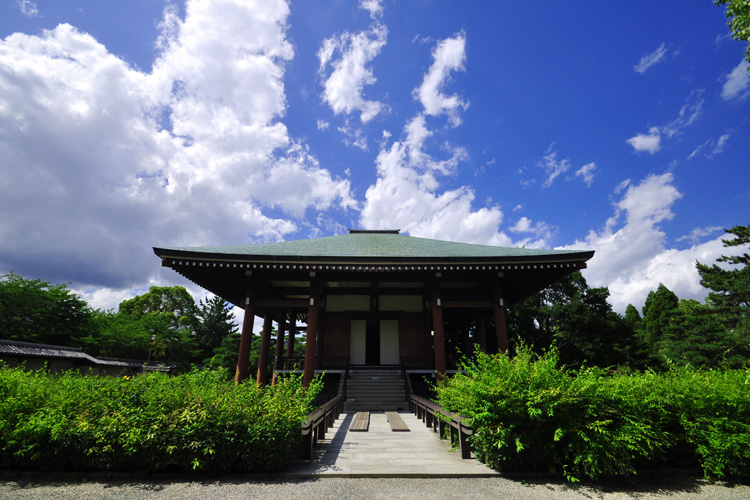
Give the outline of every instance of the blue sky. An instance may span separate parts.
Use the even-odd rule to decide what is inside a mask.
[[[592,286],[609,286],[614,309],[622,312],[629,302],[640,308],[648,292],[663,283],[683,298],[703,299],[694,261],[711,262],[722,253],[722,228],[750,223],[750,86],[743,44],[731,39],[723,10],[709,1],[552,2],[348,1],[54,1],[2,0],[0,12],[0,272],[70,284],[96,307],[110,308],[154,285],[185,285],[199,298],[202,292],[160,266],[150,247],[237,244],[308,238],[344,233],[347,228],[394,229],[417,236],[494,245],[597,250],[584,275]]]

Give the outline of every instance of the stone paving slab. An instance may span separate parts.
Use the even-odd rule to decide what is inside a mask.
[[[315,449],[311,460],[301,461],[288,469],[284,474],[295,477],[498,477],[500,474],[474,459],[461,459],[458,450],[452,450],[448,440],[443,440],[412,413],[399,413],[410,432],[393,432],[383,412],[371,412],[368,432],[353,432],[349,430],[356,412],[350,412],[342,415],[326,433],[326,439],[320,441]]]

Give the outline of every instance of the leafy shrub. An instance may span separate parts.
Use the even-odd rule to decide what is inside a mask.
[[[478,351],[475,362],[465,361],[459,374],[446,380],[437,387],[438,401],[445,409],[468,417],[474,430],[471,442],[478,458],[497,470],[543,469],[562,474],[572,481],[603,476],[632,476],[641,468],[663,464],[700,465],[708,478],[750,478],[750,416],[749,371],[701,371],[688,367],[675,368],[664,374],[648,373],[629,375],[613,375],[602,369],[585,367],[572,371],[560,368],[557,351],[549,351],[538,357],[522,345],[513,359],[502,354],[490,356]]]
[[[174,377],[156,373],[120,378],[81,375],[73,372],[57,375],[3,368],[0,373],[0,467],[91,470],[99,469],[147,472],[197,470],[212,472],[274,470],[290,462],[299,452],[301,422],[309,412],[320,383],[315,381],[308,390],[303,389],[300,377],[282,378],[278,385],[259,388],[252,382],[235,387],[218,371],[197,371]]]

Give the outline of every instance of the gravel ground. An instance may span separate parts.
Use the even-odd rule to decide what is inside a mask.
[[[221,500],[244,499],[284,500],[333,499],[412,499],[417,498],[440,499],[512,499],[516,500],[599,499],[635,499],[639,500],[672,499],[750,500],[750,486],[733,486],[719,483],[711,484],[701,480],[681,477],[641,480],[637,483],[625,483],[574,487],[562,482],[523,481],[500,478],[436,478],[418,479],[396,478],[343,478],[293,479],[223,478],[219,480],[160,479],[140,481],[126,480],[69,480],[45,481],[37,479],[0,481],[0,499],[49,499],[60,500],[115,499],[119,500],[142,499]]]

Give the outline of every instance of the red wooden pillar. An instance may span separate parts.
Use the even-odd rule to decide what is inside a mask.
[[[508,340],[505,319],[505,309],[500,286],[497,282],[492,288],[492,294],[493,310],[495,325],[495,331],[496,335],[498,352],[508,352]]]
[[[286,328],[286,314],[284,311],[278,321],[278,329],[276,339],[275,353],[273,369],[272,385],[276,385],[277,381],[277,371],[281,369],[281,361],[283,353],[284,339]]]
[[[273,319],[270,309],[266,314],[264,321],[259,354],[259,359],[257,377],[256,381],[258,385],[265,385],[267,382],[269,355],[270,339]]]
[[[235,387],[248,378],[249,362],[249,358],[252,340],[252,332],[254,321],[254,310],[253,297],[250,289],[248,289],[245,306],[239,351],[235,379]]]
[[[434,335],[435,368],[438,381],[444,378],[446,371],[446,364],[442,307],[440,293],[440,286],[437,282],[432,288],[431,298],[432,312],[432,319]]]
[[[308,388],[315,374],[316,356],[319,315],[319,300],[317,286],[317,282],[311,280],[310,301],[308,308],[307,328],[303,380],[303,386]]]

